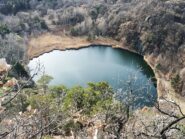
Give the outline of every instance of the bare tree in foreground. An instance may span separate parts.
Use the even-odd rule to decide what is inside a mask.
[[[176,102],[169,100],[165,98],[160,98],[154,105],[154,107],[150,109],[150,110],[146,108],[141,112],[144,112],[137,115],[135,116],[138,117],[134,120],[133,125],[133,134],[135,137],[136,138],[160,138],[164,139],[171,138],[180,138],[185,137],[184,127],[185,123],[185,115],[182,111],[182,109]]]

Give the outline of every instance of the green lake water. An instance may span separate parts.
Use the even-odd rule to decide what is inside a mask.
[[[43,73],[43,72],[50,75],[54,78],[49,85],[58,85],[62,84],[69,87],[80,85],[85,87],[88,82],[97,82],[104,81],[108,82],[117,93],[117,97],[122,100],[126,102],[129,98],[133,98],[134,104],[136,106],[142,106],[146,105],[148,106],[152,105],[152,102],[156,100],[157,96],[155,84],[151,79],[154,78],[154,74],[151,68],[147,64],[144,60],[142,56],[125,50],[118,49],[114,49],[110,47],[98,46],[93,46],[89,47],[76,50],[69,50],[63,51],[55,50],[49,53],[46,53],[38,57],[33,59],[29,62],[28,66],[32,75],[39,62],[42,67],[42,70],[34,79],[36,82]],[[135,96],[138,99],[134,99]]]

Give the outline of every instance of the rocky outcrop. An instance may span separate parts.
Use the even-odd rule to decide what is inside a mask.
[[[6,60],[7,59],[4,58],[0,59],[0,75],[1,75],[8,72],[11,68],[11,65],[7,64]]]
[[[7,88],[11,87],[10,88],[15,86],[19,83],[18,82],[15,78],[8,79],[8,77],[7,79],[8,73],[11,69],[12,67],[11,65],[7,63],[5,58],[1,58],[3,59],[0,59],[0,89],[6,90],[6,88]]]

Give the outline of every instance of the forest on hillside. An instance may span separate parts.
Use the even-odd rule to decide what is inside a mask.
[[[183,98],[185,94],[185,0],[0,0],[0,138],[14,139],[28,139],[37,138],[48,139],[56,137],[67,138],[91,138],[95,136],[99,139],[105,138],[106,139],[140,139],[157,138],[168,139],[175,138],[180,139],[185,137],[185,114],[182,107],[172,100],[161,98],[155,102],[153,102],[154,106],[150,108],[146,107],[136,110],[131,107],[136,98],[129,95],[125,102],[119,101],[118,97],[109,84],[105,82],[93,83],[87,83],[87,87],[83,87],[79,86],[71,88],[62,85],[54,86],[49,85],[53,78],[48,75],[43,75],[37,82],[33,82],[33,77],[39,72],[41,64],[38,66],[33,76],[30,75],[29,71],[25,65],[28,63],[27,51],[30,38],[38,36],[45,33],[62,34],[75,37],[86,36],[89,41],[95,40],[100,37],[108,37],[118,41],[124,46],[135,51],[143,56],[148,56],[154,61],[153,68],[160,75],[160,79],[170,82],[173,91]],[[134,90],[130,87],[125,92],[131,92]],[[153,100],[148,96],[148,100]]]

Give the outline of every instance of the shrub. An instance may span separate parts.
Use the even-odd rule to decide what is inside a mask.
[[[82,113],[85,114],[89,115],[94,114],[99,112],[103,112],[108,105],[112,103],[113,97],[113,93],[112,89],[108,84],[104,82],[99,82],[101,83],[88,83],[88,87],[86,88],[78,87],[74,87],[68,91],[65,97],[64,98],[64,108],[63,108],[65,111],[70,109],[73,111],[78,111],[82,110]]]
[[[179,74],[175,75],[175,76],[171,78],[171,85],[175,90],[177,93],[181,91],[181,80]]]
[[[42,76],[41,77],[37,82],[39,86],[41,86],[44,91],[45,94],[48,88],[49,83],[53,80],[53,77],[49,75],[46,74]]]
[[[156,69],[159,70],[162,68],[161,64],[159,62],[156,66]]]
[[[5,25],[1,24],[3,25],[0,25],[0,35],[5,36],[5,35],[10,33],[10,32],[9,28]]]
[[[78,122],[75,123],[74,120],[69,120],[64,126],[64,130],[66,135],[69,136],[71,135],[71,130],[76,133],[77,132],[81,130],[82,128],[82,124]]]
[[[70,32],[71,35],[74,36],[78,36],[78,29],[77,29],[73,27]]]
[[[38,110],[46,108],[50,109],[54,109],[52,108],[56,105],[53,105],[55,101],[55,96],[52,94],[46,94],[44,95],[39,94],[35,95],[32,95],[28,100],[28,101],[34,110],[35,109],[40,109]]]
[[[48,28],[48,27],[45,21],[43,20],[40,21],[41,27],[41,28],[47,30]]]
[[[8,100],[5,99],[5,101],[3,101],[2,105],[7,104],[5,105],[7,110],[10,112],[12,111],[13,112],[21,112],[19,111],[24,112],[28,109],[25,109],[28,107],[29,103],[27,100],[27,95],[26,95],[22,93],[21,93],[17,95],[16,98],[11,101],[11,103],[6,104],[9,99],[12,97],[8,96],[11,97],[6,99]],[[13,89],[8,90],[10,91]]]
[[[92,34],[88,34],[88,36],[87,41],[91,41],[95,40],[95,35],[91,33]]]
[[[25,69],[23,65],[20,63],[18,62],[14,64],[12,70],[12,71],[14,75],[12,76],[16,76],[17,78],[20,77],[18,78],[24,77],[28,78],[29,77],[28,73]]]

